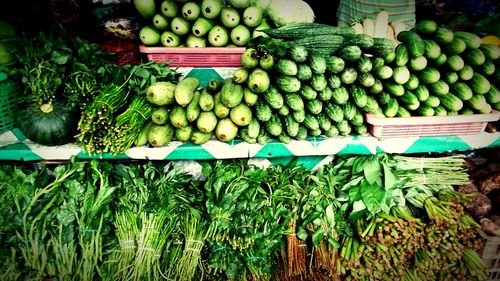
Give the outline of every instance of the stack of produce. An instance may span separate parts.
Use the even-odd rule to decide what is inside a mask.
[[[255,119],[249,104],[256,100],[256,93],[244,93],[249,90],[234,82],[232,78],[221,80],[210,80],[206,87],[199,88],[200,81],[194,77],[187,77],[176,84],[172,82],[164,81],[154,83],[147,88],[147,99],[154,110],[148,118],[149,121],[145,122],[141,132],[136,140],[135,145],[139,146],[148,144],[154,147],[164,146],[174,139],[178,141],[186,142],[190,141],[195,144],[203,144],[215,136],[218,140],[226,142],[235,138],[239,132],[257,136],[259,132],[259,124]]]
[[[294,139],[302,140],[309,136],[325,135],[330,136],[355,134],[364,135],[368,133],[364,113],[368,112],[383,115],[378,102],[372,95],[382,92],[382,82],[372,74],[374,61],[383,64],[383,56],[393,51],[393,43],[387,39],[375,40],[367,35],[355,34],[353,28],[341,28],[315,23],[296,23],[277,28],[263,31],[271,38],[257,38],[244,52],[241,59],[242,67],[236,70],[233,76],[233,80],[258,96],[254,108],[254,114],[263,129],[257,138],[247,135],[244,131],[241,135],[242,139],[251,143],[265,143],[271,138],[276,138],[281,142],[287,143]],[[372,56],[377,54],[376,61]]]
[[[115,154],[121,153],[135,145],[144,125],[151,116],[154,108],[147,100],[146,92],[149,86],[154,83],[178,81],[178,73],[163,63],[149,62],[135,65],[110,66],[109,73],[113,80],[97,82],[91,90],[94,96],[86,105],[82,107],[77,126],[77,132],[75,136],[82,146],[83,151],[92,154],[110,153]]]
[[[125,280],[324,280],[485,280],[485,266],[477,252],[481,240],[477,231],[479,225],[463,210],[470,197],[453,189],[452,185],[466,184],[469,179],[463,167],[464,160],[462,155],[418,158],[380,154],[367,156],[341,157],[313,172],[295,165],[259,168],[240,160],[204,162],[201,174],[186,167],[149,162],[117,165],[96,160],[85,162],[73,161],[63,165],[0,165],[0,176],[6,180],[0,184],[2,239],[0,275],[3,280],[39,280],[43,278]]]
[[[154,0],[135,0],[134,3],[137,10],[146,22],[139,30],[139,38],[145,46],[155,46],[176,47],[180,46],[191,47],[208,47],[245,46],[251,38],[256,37],[261,29],[270,28],[270,23],[263,9],[258,6],[250,6],[251,1],[232,0],[227,4],[222,0],[185,1],[175,0],[166,0],[156,4]]]
[[[483,113],[490,113],[492,109],[499,109],[500,93],[496,85],[499,81],[497,68],[499,63],[500,49],[497,45],[483,44],[480,37],[474,33],[463,31],[453,31],[445,27],[439,26],[432,20],[419,21],[412,30],[400,32],[397,37],[400,42],[396,47],[394,52],[386,60],[393,73],[383,77],[384,90],[397,100],[392,106],[402,108],[403,116],[434,116]]]

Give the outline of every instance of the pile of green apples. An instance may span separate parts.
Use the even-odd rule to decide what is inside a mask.
[[[263,9],[257,6],[251,5],[252,0],[163,0],[159,2],[152,0],[133,0],[134,5],[138,13],[144,19],[144,23],[139,29],[139,40],[146,46],[185,47],[245,47],[250,39],[264,34],[261,30],[271,28],[270,23]]]

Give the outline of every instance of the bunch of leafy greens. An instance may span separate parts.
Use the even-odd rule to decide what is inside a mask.
[[[24,102],[40,104],[51,102],[57,99],[62,99],[74,107],[80,107],[90,100],[97,89],[96,81],[109,80],[105,72],[105,66],[114,65],[110,53],[101,50],[99,45],[60,29],[54,29],[47,32],[40,32],[34,35],[21,34],[14,44],[13,53],[16,58],[25,88],[23,98]]]

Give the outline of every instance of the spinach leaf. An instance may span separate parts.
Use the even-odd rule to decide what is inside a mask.
[[[363,180],[360,187],[360,191],[362,199],[367,209],[371,214],[375,214],[381,211],[381,205],[384,199],[385,195],[385,190],[380,186],[376,184],[370,184],[367,180]]]

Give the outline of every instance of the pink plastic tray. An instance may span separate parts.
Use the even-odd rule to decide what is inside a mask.
[[[149,47],[142,45],[139,48],[140,52],[146,54],[149,61],[166,62],[170,62],[170,66],[183,67],[241,67],[241,55],[246,48],[244,47],[212,47],[200,48],[178,47]]]

